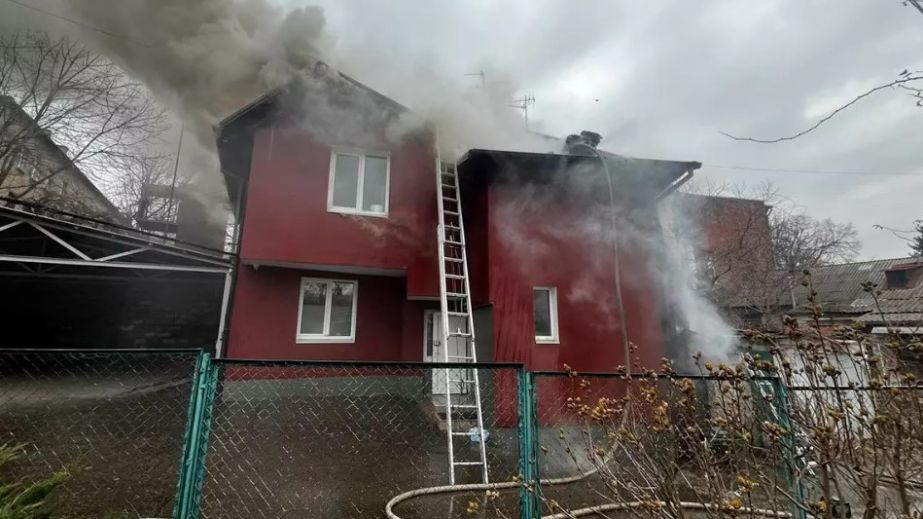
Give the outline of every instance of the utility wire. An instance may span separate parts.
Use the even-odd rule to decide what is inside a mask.
[[[749,171],[809,174],[840,175],[867,175],[890,176],[923,176],[923,171],[916,172],[910,171],[892,171],[828,170],[806,169],[758,167],[732,165],[712,164],[705,162],[702,169],[710,168]]]
[[[145,47],[153,47],[150,44],[136,40],[121,34],[116,33],[90,25],[80,21],[31,5],[22,2],[18,0],[6,0],[7,2],[45,15],[66,22],[85,28],[112,38],[120,39],[126,41]]]

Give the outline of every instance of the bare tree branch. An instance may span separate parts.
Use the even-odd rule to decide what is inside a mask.
[[[917,81],[923,80],[923,73],[918,71],[914,72],[909,72],[905,71],[895,80],[885,84],[879,85],[866,91],[834,110],[811,126],[792,135],[770,139],[762,139],[735,135],[727,132],[721,131],[719,133],[733,140],[769,144],[795,140],[815,130],[822,125],[835,117],[840,113],[873,94],[882,90],[895,87],[903,87],[907,84]],[[920,107],[920,101],[916,104]]]
[[[75,194],[65,192],[77,168],[124,207],[138,203],[118,200],[127,191],[119,187],[120,182],[132,182],[130,170],[142,163],[162,160],[162,156],[156,145],[165,127],[165,112],[153,100],[144,85],[131,79],[112,63],[78,43],[64,38],[53,39],[41,32],[22,32],[0,37],[0,192],[6,197],[43,203],[52,199],[63,204]],[[79,209],[74,205],[67,210]]]

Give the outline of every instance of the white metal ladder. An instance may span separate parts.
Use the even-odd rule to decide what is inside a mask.
[[[465,239],[459,183],[455,164],[443,162],[437,159],[438,238],[443,350],[443,362],[453,362],[476,363],[475,335],[465,248]],[[445,385],[445,415],[449,464],[450,484],[455,485],[456,467],[481,466],[483,484],[489,482],[482,408],[478,373],[477,369],[444,369]],[[479,459],[456,459],[455,438],[467,438],[478,443]],[[469,421],[472,409],[476,415],[477,431],[457,431],[454,424],[467,416]],[[458,388],[459,395],[453,395],[453,388]],[[464,322],[465,330],[459,326],[459,321]],[[450,355],[450,344],[456,347]],[[456,323],[456,329],[451,329],[451,323]]]

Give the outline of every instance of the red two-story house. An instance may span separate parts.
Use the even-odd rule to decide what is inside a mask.
[[[433,360],[440,327],[437,191],[440,158],[431,130],[410,127],[407,109],[345,76],[330,73],[301,85],[271,92],[224,120],[219,129],[218,145],[230,199],[237,208],[239,261],[230,304],[228,334],[222,355],[233,358],[410,361]],[[554,154],[472,149],[456,160],[479,361],[523,362],[532,369],[560,369],[565,364],[586,371],[608,371],[626,363],[626,339],[637,346],[637,359],[652,366],[663,356],[671,325],[657,274],[659,260],[651,241],[661,239],[655,204],[690,176],[699,163],[627,159],[583,145]]]

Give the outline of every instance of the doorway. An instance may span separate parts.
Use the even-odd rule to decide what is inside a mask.
[[[448,339],[447,352],[444,343],[443,322],[442,313],[437,310],[426,310],[424,317],[424,362],[445,362],[448,354],[448,362],[453,363],[466,362],[463,358],[471,355],[470,339],[460,337],[452,337]],[[432,394],[437,395],[444,395],[450,390],[453,395],[468,393],[466,381],[472,378],[471,369],[455,368],[453,369],[432,369]],[[450,328],[454,331],[467,332],[468,323],[467,319],[461,316],[450,316]]]

